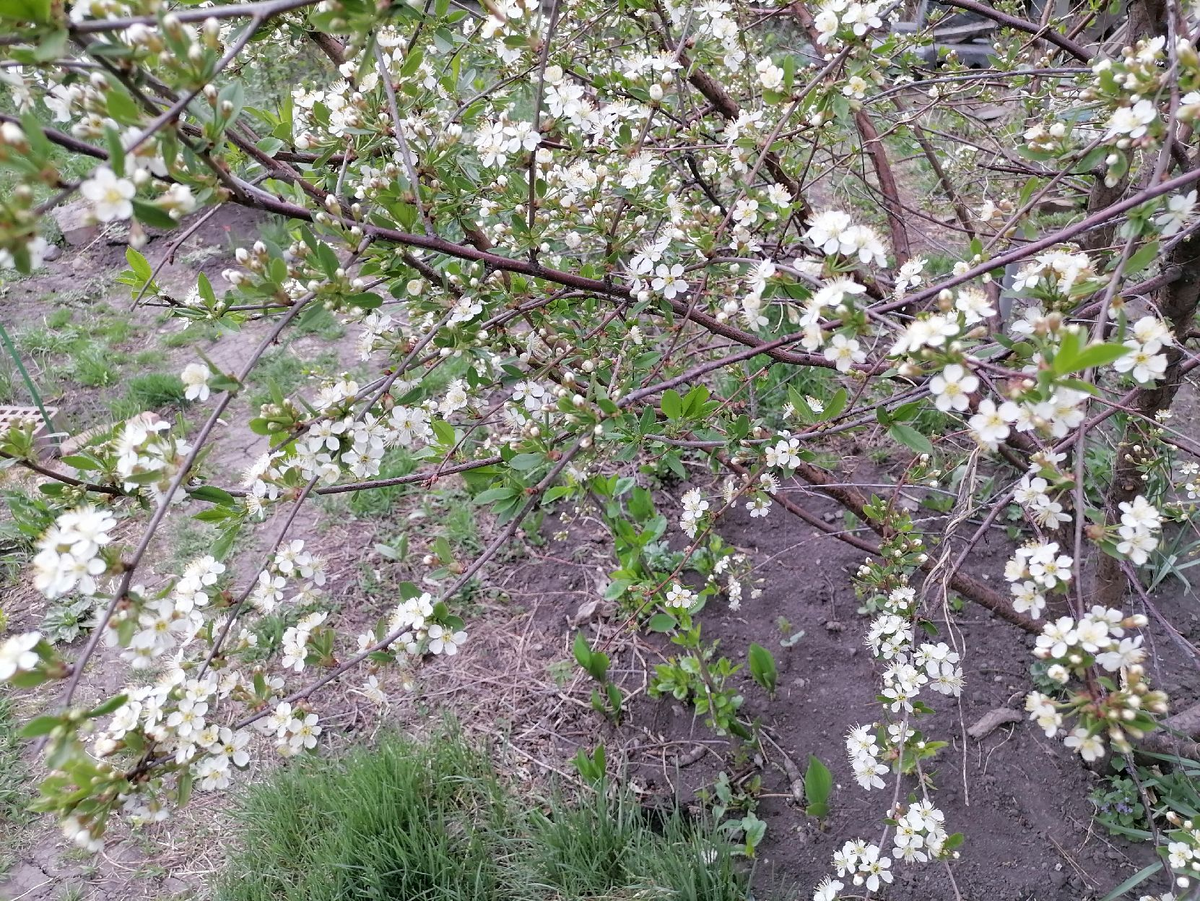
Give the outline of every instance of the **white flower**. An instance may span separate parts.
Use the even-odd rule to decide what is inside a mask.
[[[694,594],[678,582],[674,582],[666,593],[665,606],[678,609],[687,609],[694,602]]]
[[[1144,637],[1140,636],[1122,638],[1118,643],[1110,644],[1108,650],[1096,656],[1097,663],[1109,672],[1116,672],[1126,667],[1142,664],[1145,658],[1145,652],[1142,646]]]
[[[1107,138],[1126,136],[1135,139],[1146,134],[1148,126],[1158,118],[1157,110],[1152,102],[1147,99],[1141,99],[1131,107],[1121,107],[1114,111],[1108,122]]]
[[[688,284],[682,277],[684,273],[684,268],[682,264],[677,263],[670,267],[665,264],[659,264],[656,269],[656,275],[651,284],[652,288],[660,293],[669,300],[688,291]]]
[[[1132,327],[1133,339],[1139,343],[1147,346],[1151,352],[1158,350],[1161,346],[1173,344],[1174,340],[1168,325],[1156,316],[1142,316]]]
[[[822,44],[829,43],[830,39],[834,37],[838,28],[838,19],[836,11],[828,6],[824,6],[814,18],[814,26],[818,32],[817,43]]]
[[[991,398],[985,398],[978,404],[978,412],[967,421],[974,437],[978,443],[992,451],[997,451],[1000,442],[1005,440],[1010,435],[1010,428],[1004,413],[1004,407],[1012,404],[1009,402],[998,409]]]
[[[772,468],[787,468],[794,471],[800,464],[801,460],[799,455],[800,445],[798,439],[783,437],[772,447],[767,447],[764,454],[766,465]]]
[[[115,220],[125,220],[132,217],[133,211],[131,200],[136,195],[136,189],[132,181],[125,179],[118,179],[109,167],[101,166],[80,186],[81,194],[92,204],[92,213],[97,221],[105,223]]]
[[[701,517],[710,507],[709,501],[703,499],[700,489],[693,488],[683,494],[681,500],[684,513],[691,518],[695,519]]]
[[[884,245],[872,228],[865,226],[853,225],[842,233],[840,247],[841,252],[849,257],[857,256],[862,263],[883,266],[887,263]]]
[[[457,654],[459,647],[467,641],[467,633],[464,631],[452,632],[438,624],[434,624],[429,627],[428,634],[430,640],[429,645],[429,651],[436,655],[443,654],[447,656],[453,656]]]
[[[1158,545],[1158,538],[1149,532],[1137,531],[1123,537],[1117,546],[1117,551],[1129,558],[1130,561],[1136,565],[1143,565],[1148,561],[1150,552],[1154,551]]]
[[[1166,209],[1158,214],[1154,219],[1154,223],[1160,230],[1164,237],[1173,235],[1180,231],[1192,213],[1197,201],[1197,191],[1193,190],[1186,194],[1179,194],[1173,195],[1168,199]]]
[[[838,893],[844,886],[842,882],[830,878],[826,878],[817,886],[813,897],[813,901],[836,901]]]
[[[185,399],[190,400],[197,400],[202,402],[208,398],[211,392],[207,383],[212,374],[207,365],[200,363],[193,363],[186,366],[180,375],[185,387]]]
[[[1044,609],[1046,603],[1044,595],[1039,591],[1039,587],[1036,583],[1027,580],[1019,583],[1014,582],[1010,587],[1012,593],[1014,597],[1013,604],[1013,609],[1021,613],[1029,613],[1031,617],[1035,619],[1040,618],[1041,613]]]
[[[759,80],[765,90],[777,90],[782,86],[785,74],[782,68],[776,66],[770,58],[766,56],[755,65]]]
[[[1082,727],[1078,727],[1063,741],[1066,746],[1075,750],[1082,756],[1085,761],[1092,762],[1101,758],[1105,750],[1103,742],[1098,736],[1089,734],[1088,730]]]
[[[0,645],[0,682],[10,679],[18,672],[30,671],[36,667],[40,659],[38,653],[34,649],[42,639],[38,632],[27,632],[10,638]]]
[[[1136,529],[1157,530],[1161,528],[1161,513],[1141,495],[1137,495],[1132,502],[1123,502],[1118,505],[1121,512],[1121,524]]]
[[[879,789],[885,788],[885,783],[882,776],[888,772],[888,766],[877,762],[874,758],[863,756],[855,758],[851,761],[855,779],[864,790]]]
[[[815,214],[811,219],[809,227],[804,236],[805,239],[827,255],[839,253],[845,231],[851,227],[852,221],[848,214],[840,211],[826,211]]]
[[[1112,363],[1115,370],[1124,373],[1128,372],[1140,384],[1151,384],[1165,377],[1168,360],[1166,355],[1155,353],[1158,348],[1156,344],[1142,344],[1132,339],[1124,342],[1125,347],[1129,348],[1129,352]]]
[[[979,387],[979,379],[958,364],[950,364],[939,374],[933,377],[930,382],[930,389],[935,398],[935,405],[938,410],[945,412],[952,410],[961,412],[969,407],[969,395]]]
[[[868,891],[874,892],[879,890],[881,883],[892,883],[893,875],[890,870],[891,862],[889,858],[881,856],[879,847],[870,844],[861,856],[859,863],[859,873],[866,876],[865,883]]]
[[[866,360],[866,353],[860,349],[860,345],[857,339],[849,338],[842,334],[838,334],[833,336],[829,346],[825,348],[823,354],[826,359],[834,363],[836,368],[840,372],[848,372],[854,365],[862,363]]]

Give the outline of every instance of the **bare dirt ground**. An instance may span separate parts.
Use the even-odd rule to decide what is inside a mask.
[[[775,508],[764,521],[738,511],[718,527],[724,539],[749,553],[764,591],[735,612],[715,601],[702,613],[706,637],[721,639],[723,653],[742,661],[752,640],[771,645],[780,669],[779,693],[772,701],[743,672],[738,676],[748,715],[758,719],[774,742],[764,760],[717,737],[679,704],[647,697],[645,673],[671,651],[657,639],[628,635],[618,619],[590,616],[578,626],[613,655],[613,671],[631,699],[628,718],[617,728],[590,709],[588,680],[569,659],[580,605],[595,599],[613,565],[604,528],[584,514],[568,522],[548,517],[537,536],[524,536],[493,566],[464,614],[472,638],[461,655],[422,667],[409,686],[396,674],[385,681],[391,700],[382,717],[348,685],[323,701],[324,754],[370,736],[384,725],[419,734],[444,713],[453,714],[470,733],[493,744],[499,765],[520,782],[575,778],[570,758],[601,743],[651,805],[679,799],[687,805],[724,770],[736,785],[762,773],[758,814],[770,824],[755,867],[763,898],[784,886],[783,898],[806,897],[828,871],[831,854],[849,837],[877,838],[881,793],[866,794],[853,783],[842,746],[847,728],[873,718],[876,672],[862,641],[864,621],[848,581],[861,555]],[[1087,796],[1100,777],[1028,722],[1008,723],[977,741],[964,730],[999,706],[1020,709],[1029,684],[1032,638],[969,605],[949,615],[962,640],[968,685],[957,708],[947,702],[924,730],[952,743],[934,762],[935,802],[967,840],[952,872],[967,901],[1084,901],[1099,898],[1152,860],[1152,848],[1112,838],[1093,819]],[[13,847],[17,862],[0,881],[0,899],[30,901],[71,897],[129,901],[207,896],[205,878],[221,865],[223,844],[237,840],[227,821],[228,798],[202,795],[166,824],[135,831],[119,828],[103,854],[92,859],[69,849],[45,819],[22,826]],[[406,493],[370,515],[357,515],[343,503],[315,504],[296,530],[330,561],[336,578],[331,594],[342,622],[368,622],[393,603],[387,586],[416,574],[374,552],[373,537],[392,538],[430,498]],[[10,284],[0,304],[9,330],[35,327],[60,305],[105,302],[137,324],[128,347],[153,340],[157,310],[130,308],[126,289],[109,285],[95,301],[74,300],[81,279],[123,269],[124,246],[101,240],[67,252],[42,274]],[[183,293],[201,267],[215,284],[235,242],[255,230],[253,220],[216,217],[185,245],[159,281]],[[788,761],[801,767],[812,753],[831,766],[836,780],[830,820],[820,825],[804,814],[791,794]],[[1177,709],[1197,699],[1195,672],[1170,638],[1153,626],[1151,678],[1170,693]],[[229,481],[263,448],[262,440],[237,425],[241,409],[218,439],[212,471]],[[901,901],[955,897],[942,867],[895,867],[897,878],[887,897]],[[1154,601],[1190,642],[1200,641],[1197,599],[1175,580]],[[87,427],[103,416],[102,392],[74,388],[53,399],[75,430]],[[45,604],[19,580],[1,589],[13,629],[37,628]],[[336,365],[354,368],[352,337],[302,338],[285,352],[307,361],[336,349]],[[259,327],[199,344],[213,360],[232,369],[244,357]],[[997,582],[1009,549],[1002,532],[978,549],[973,567]],[[196,552],[207,538],[187,533],[186,513],[174,513],[158,556],[166,561],[181,542]],[[121,663],[101,655],[90,670],[89,695],[125,684]],[[233,568],[245,573],[274,528],[270,521],[238,549]],[[831,502],[792,485],[793,498],[820,516],[841,517]],[[165,350],[160,369],[174,373],[196,358],[189,344]],[[658,492],[659,511],[676,520],[675,489]],[[780,647],[782,617],[788,634],[805,633],[791,648]],[[167,248],[161,238],[145,250],[153,264]],[[52,696],[22,701],[25,714]],[[479,537],[486,539],[490,523],[476,515]],[[870,480],[888,477],[886,464],[871,471]],[[266,764],[246,776],[261,779]]]

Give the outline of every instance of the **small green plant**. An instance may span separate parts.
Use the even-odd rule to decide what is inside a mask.
[[[833,779],[830,770],[815,755],[810,755],[804,779],[804,785],[806,805],[805,812],[810,816],[820,819],[826,818],[829,814],[829,798],[833,785]]]
[[[748,656],[749,668],[754,681],[766,690],[773,698],[776,691],[778,676],[776,664],[773,656],[769,650],[755,642],[750,644]]]
[[[701,646],[699,636],[700,630],[698,624],[672,637],[673,641],[689,649],[691,653],[672,658],[666,663],[657,665],[649,690],[651,697],[672,696],[677,700],[690,702],[698,714],[705,717],[705,722],[720,735],[732,734],[744,739],[750,739],[753,733],[739,720],[738,714],[744,699],[727,682],[741,667],[725,657],[716,655],[718,643]]]
[[[573,763],[582,778],[593,784],[598,784],[606,778],[606,760],[604,747],[602,744],[597,746],[594,752],[590,754],[582,748],[573,759]]]
[[[739,854],[753,858],[766,832],[766,823],[757,817],[758,795],[762,788],[760,776],[756,774],[743,781],[734,782],[726,772],[722,771],[709,789],[700,789],[698,797],[709,809],[717,825],[718,832],[734,841],[733,847]]]
[[[1134,781],[1126,776],[1111,775],[1098,787],[1089,794],[1089,801],[1095,806],[1095,818],[1113,833],[1128,836],[1130,830],[1144,827],[1146,823],[1146,811],[1140,799],[1138,790]]]
[[[620,688],[607,678],[610,660],[607,654],[591,649],[583,632],[578,632],[573,645],[573,654],[579,665],[600,685],[592,691],[591,702],[594,709],[607,715],[615,722],[619,722],[622,714],[623,697]]]
[[[41,628],[45,638],[55,644],[69,644],[81,635],[87,627],[89,619],[94,607],[93,599],[86,597],[77,597],[53,602],[44,617]]]

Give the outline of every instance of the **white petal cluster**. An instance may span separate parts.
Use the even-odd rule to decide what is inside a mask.
[[[1005,579],[1010,582],[1017,582],[1029,579],[1042,589],[1049,590],[1069,582],[1072,576],[1073,558],[1068,555],[1059,553],[1059,542],[1031,541],[1016,549],[1013,557],[1005,565]]]
[[[887,4],[877,1],[863,3],[852,0],[829,0],[821,6],[813,20],[818,33],[817,40],[819,44],[829,44],[834,43],[840,32],[851,34],[856,38],[863,38],[869,31],[882,27],[881,15]]]
[[[96,578],[107,571],[108,566],[101,556],[101,550],[111,542],[110,532],[117,524],[111,512],[89,505],[85,505],[61,514],[56,521],[35,544],[37,551],[33,559],[34,587],[48,598],[55,599],[71,593],[92,596],[98,591]]]
[[[860,840],[846,841],[843,847],[833,855],[833,865],[839,877],[844,878],[849,877],[855,886],[864,886],[870,892],[878,891],[883,885],[890,884],[894,878],[891,869],[891,859],[884,854],[878,845]]]
[[[1118,552],[1128,557],[1130,561],[1136,565],[1144,565],[1148,560],[1148,555],[1156,549],[1159,541],[1158,536],[1162,526],[1162,518],[1160,512],[1141,495],[1137,495],[1132,502],[1123,502],[1118,505],[1121,515],[1118,531],[1119,541],[1117,545]]]
[[[844,211],[832,210],[818,213],[813,216],[804,235],[805,240],[827,256],[839,255],[852,259],[856,259],[863,264],[886,265],[886,248],[876,232],[870,227],[854,223],[850,215]]]
[[[1129,373],[1139,385],[1152,386],[1164,378],[1168,360],[1167,355],[1160,351],[1174,343],[1173,335],[1163,321],[1154,316],[1144,316],[1133,325],[1130,337],[1123,343],[1130,351],[1113,363],[1115,371]]]
[[[704,499],[699,489],[693,488],[684,493],[681,499],[682,509],[679,525],[682,531],[691,538],[695,538],[701,521],[706,514],[710,507],[710,502]]]
[[[37,666],[41,658],[36,649],[42,639],[39,632],[28,632],[7,638],[0,646],[0,682],[7,681],[19,673],[33,671]]]

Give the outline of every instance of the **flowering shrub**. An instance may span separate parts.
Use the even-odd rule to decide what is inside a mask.
[[[315,748],[323,728],[311,699],[334,680],[357,679],[365,696],[382,703],[379,671],[457,653],[471,634],[458,612],[462,591],[535,511],[592,503],[612,533],[615,566],[606,593],[635,626],[668,635],[681,652],[656,669],[649,691],[690,703],[717,731],[756,740],[730,679],[740,666],[701,635],[706,603],[745,604],[757,595],[748,561],[713,532],[735,505],[758,517],[794,515],[866,554],[853,582],[872,618],[864,636],[879,676],[877,719],[848,733],[849,770],[864,791],[884,790],[881,840],[848,839],[814,897],[883,890],[896,868],[952,859],[963,837],[932,802],[927,764],[947,743],[917,728],[936,704],[963,692],[965,648],[931,622],[953,594],[1038,637],[1035,653],[1062,694],[1029,693],[1026,708],[1040,727],[1087,760],[1131,750],[1168,709],[1143,668],[1140,567],[1153,566],[1165,529],[1194,513],[1196,443],[1174,427],[1169,407],[1189,370],[1199,281],[1193,124],[1200,115],[1200,68],[1194,19],[1133,4],[1128,47],[1081,46],[1073,19],[1042,24],[981,8],[1005,26],[991,72],[924,69],[925,33],[890,33],[897,6],[854,2],[780,4],[489,0],[479,12],[442,0],[385,6],[352,0],[278,0],[174,9],[156,0],[0,0],[8,104],[0,128],[0,162],[19,183],[0,203],[0,264],[27,273],[43,262],[42,216],[78,192],[96,223],[128,232],[126,284],[185,322],[270,324],[236,373],[199,358],[181,372],[186,397],[204,418],[193,434],[140,416],[58,464],[40,458],[30,423],[0,438],[0,457],[35,473],[52,508],[37,540],[33,582],[49,598],[94,598],[97,628],[72,660],[37,633],[9,636],[0,647],[0,679],[22,688],[62,680],[61,699],[25,733],[44,737],[49,770],[40,803],[81,847],[98,849],[111,816],[157,821],[192,792],[223,789],[264,743],[286,757]],[[431,572],[429,590],[402,583],[391,612],[359,636],[344,634],[326,606],[326,564],[290,529],[311,496],[431,481],[458,474],[503,527],[476,559]],[[212,480],[202,462],[214,430],[269,347],[307,312],[323,306],[356,327],[357,350],[377,376],[332,378],[308,396],[273,396],[248,424],[271,445],[235,485]],[[285,217],[288,240],[237,248],[235,267],[175,298],[140,251],[150,230],[172,230],[193,210],[229,203]],[[895,150],[919,146],[956,219],[948,258],[916,249],[926,204],[911,210],[897,187]],[[176,572],[151,571],[146,556],[170,507],[220,527],[217,545]],[[82,709],[75,693],[99,644],[162,677]],[[275,104],[248,98],[238,68],[322,53],[324,72]],[[835,451],[855,431],[908,463],[893,492],[848,483]],[[998,591],[970,570],[972,550],[1010,507],[1025,524]],[[824,522],[780,490],[798,478],[868,524],[878,542]],[[619,466],[637,457],[686,482],[675,522]],[[235,536],[279,510],[287,520],[251,573],[225,566]],[[956,104],[1011,102],[1027,124],[992,136],[956,120]],[[900,491],[953,486],[938,534],[918,533]],[[284,607],[296,612],[272,667],[261,663],[251,622]],[[1089,191],[1086,209],[1053,226],[1037,215],[1039,201],[1066,183]],[[1182,888],[1195,878],[1196,831],[1187,822],[1172,839],[1166,861]],[[622,697],[585,641],[599,709],[617,719]],[[387,449],[404,447],[422,466],[408,477],[380,476]],[[64,151],[91,160],[78,182],[63,174]],[[808,35],[802,52],[777,38],[782,24]],[[863,148],[872,174],[846,162],[847,145]],[[701,480],[683,463],[706,462],[724,478]],[[961,145],[927,137],[945,127],[964,131]],[[759,656],[754,678],[772,688],[773,667]],[[115,537],[126,518],[142,525],[135,541]],[[1114,445],[1111,468],[1089,462]]]

